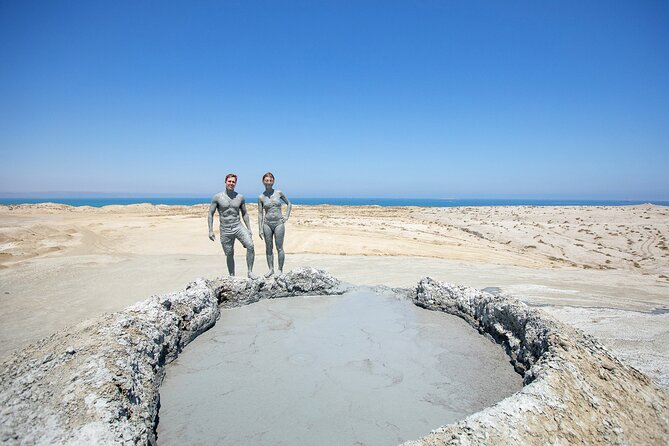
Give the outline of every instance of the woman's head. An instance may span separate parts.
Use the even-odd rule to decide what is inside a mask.
[[[274,176],[271,172],[268,172],[263,175],[262,179],[262,183],[264,184],[266,188],[270,188],[273,186],[274,182],[275,181]]]

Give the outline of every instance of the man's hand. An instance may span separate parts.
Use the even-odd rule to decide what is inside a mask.
[[[209,238],[211,241],[215,241],[215,234],[212,232],[209,233]]]

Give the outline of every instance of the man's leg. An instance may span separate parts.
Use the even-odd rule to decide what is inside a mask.
[[[228,270],[230,276],[235,276],[234,248],[234,244],[235,238],[225,234],[221,233],[221,244],[223,248],[224,253],[226,257],[226,261]]]
[[[247,266],[247,276],[250,278],[256,278],[252,271],[255,257],[253,241],[250,232],[244,227],[240,227],[236,234],[241,243],[247,250],[246,256]]]
[[[272,239],[273,235],[271,228],[267,224],[263,224],[263,230],[264,238],[266,246],[266,255],[267,263],[269,268],[269,272],[264,277],[269,277],[274,274],[273,257],[273,243]]]
[[[247,272],[248,270],[247,276],[250,278],[255,278],[255,277],[252,271],[254,263],[254,248],[252,244],[247,250],[246,258],[247,262]]]

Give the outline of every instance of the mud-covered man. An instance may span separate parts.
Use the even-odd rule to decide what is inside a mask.
[[[247,251],[246,257],[248,274],[249,279],[255,277],[252,272],[254,261],[254,248],[249,216],[246,208],[244,196],[234,191],[238,177],[233,173],[226,175],[225,182],[226,190],[213,196],[208,216],[209,238],[214,242],[213,221],[214,213],[218,210],[219,215],[221,244],[226,258],[228,271],[231,276],[235,276],[234,243],[236,239],[240,241],[242,245]],[[240,222],[240,212],[244,221],[245,227]]]

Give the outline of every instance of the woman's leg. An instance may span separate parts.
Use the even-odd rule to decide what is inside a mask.
[[[277,226],[274,231],[276,244],[278,253],[278,259],[279,273],[283,275],[283,270],[285,258],[285,254],[284,252],[283,245],[285,233],[285,227],[283,223]]]
[[[273,232],[271,228],[267,224],[263,224],[263,233],[266,246],[266,257],[269,270],[265,277],[268,277],[274,274],[273,257]]]

